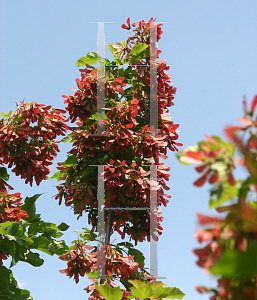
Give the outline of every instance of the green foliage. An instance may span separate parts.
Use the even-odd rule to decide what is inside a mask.
[[[99,120],[107,119],[107,117],[103,111],[101,114],[97,112],[96,113],[92,115],[89,119],[94,120],[96,120],[101,119]]]
[[[50,255],[57,254],[55,255],[60,255],[66,252],[68,248],[64,241],[60,241],[54,240],[64,234],[60,231],[65,231],[70,227],[66,224],[62,223],[58,226],[53,223],[44,222],[40,219],[40,215],[36,213],[35,202],[40,195],[40,193],[31,197],[26,197],[25,202],[20,208],[28,212],[29,218],[23,218],[25,219],[18,222],[12,222],[8,221],[0,224],[0,233],[3,237],[0,241],[0,250],[9,253],[12,257],[11,267],[15,265],[20,260],[31,264],[34,266],[39,266],[43,264],[43,259],[41,259],[37,253],[31,252],[31,249],[35,249],[40,250]]]
[[[44,260],[40,258],[39,254],[38,253],[34,253],[29,250],[28,249],[27,253],[24,253],[24,257],[21,257],[20,260],[28,263],[32,265],[33,266],[37,267],[41,266],[44,262]]]
[[[140,267],[144,268],[145,264],[145,258],[143,254],[137,249],[131,248],[128,250],[128,254],[131,256],[132,254],[134,257],[134,259],[133,260],[138,263]]]
[[[74,166],[77,162],[77,158],[76,155],[72,155],[68,156],[68,157],[62,166],[65,167],[70,167]]]
[[[111,45],[107,45],[107,48],[111,51],[115,58],[115,61],[114,59],[113,64],[117,64],[118,65],[120,64],[119,57],[120,59],[120,54],[122,53],[116,53],[118,54],[113,53],[118,49],[116,49]],[[120,43],[116,43],[117,45],[121,45]]]
[[[0,299],[3,300],[30,300],[34,299],[30,296],[30,292],[28,290],[22,289],[19,288],[17,282],[13,276],[12,272],[4,266],[0,266],[0,295]]]
[[[15,112],[10,111],[8,114],[3,112],[1,112],[1,115],[2,117],[7,119],[11,117],[10,116]]]
[[[53,175],[47,176],[46,175],[46,180],[52,179],[56,178],[58,182],[62,180],[60,179],[65,176],[66,173],[65,172],[57,171],[59,172],[55,172]]]
[[[58,230],[62,231],[66,231],[70,226],[63,222],[61,224],[57,226],[58,228]]]
[[[20,209],[26,211],[29,216],[28,218],[24,217],[24,219],[17,222],[5,221],[7,222],[0,223],[0,234],[2,238],[0,240],[0,251],[10,254],[12,258],[10,267],[12,267],[20,261],[28,263],[35,267],[39,267],[43,264],[44,260],[40,258],[39,254],[31,251],[31,249],[36,249],[51,255],[61,255],[67,252],[68,248],[63,240],[59,241],[55,240],[63,235],[62,231],[66,231],[69,227],[66,223],[61,223],[58,227],[56,224],[42,221],[39,214],[36,214],[36,207],[35,202],[41,194],[37,194],[31,197],[26,197],[24,204],[20,206]],[[33,298],[30,295],[29,291],[20,289],[10,270],[0,265],[0,291],[1,299],[12,300],[29,300]]]
[[[85,230],[84,232],[74,231],[75,233],[79,233],[81,238],[84,240],[91,241],[95,241],[97,237],[97,235],[93,232],[90,230],[86,228],[81,228]]]
[[[140,43],[140,44],[137,45],[137,44],[133,46],[130,53],[131,57],[130,56],[129,64],[135,64],[138,60],[142,58],[142,57],[149,56],[149,45],[144,43]]]
[[[210,267],[210,271],[215,275],[221,275],[228,278],[235,279],[243,277],[250,277],[255,274],[257,274],[257,259],[256,255],[257,251],[257,243],[256,241],[248,245],[247,251],[243,252],[237,249],[229,250],[221,254],[217,261],[214,265]]]
[[[130,299],[138,298],[143,300],[147,298],[153,299],[157,297],[159,298],[178,299],[182,299],[186,295],[177,288],[172,287],[168,287],[164,288],[162,282],[156,281],[150,282],[152,283],[136,280],[128,280],[133,286],[130,291],[132,295],[127,298]],[[123,295],[120,287],[111,288],[108,284],[100,285],[95,284],[95,287],[99,292],[103,297],[104,295],[105,300],[121,300]]]
[[[94,278],[97,279],[98,277],[97,271],[95,270],[92,271],[86,275],[90,278]]]
[[[95,287],[99,292],[103,297],[104,295],[105,300],[121,300],[123,296],[123,294],[120,288],[120,287],[113,288],[111,287],[107,284],[103,285],[95,285]]]
[[[98,54],[94,52],[88,52],[87,51],[86,56],[81,57],[78,61],[77,59],[76,66],[78,66],[79,67],[88,65],[92,65],[96,63],[97,63],[98,58]]]
[[[241,186],[241,181],[237,180],[235,185],[233,186],[232,186],[227,182],[226,182],[223,184],[220,182],[215,183],[210,191],[211,198],[209,202],[209,207],[210,209],[215,208],[234,198],[238,196],[239,190]]]
[[[72,134],[68,134],[67,136],[61,139],[60,143],[73,143],[74,141],[72,138]]]
[[[135,249],[131,243],[127,242],[119,242],[115,247],[115,249],[121,253],[122,253],[123,250],[127,255],[132,256],[133,254],[134,258],[133,260],[138,263],[140,267],[144,268],[145,262],[145,258],[143,254],[139,250]],[[128,252],[124,251],[125,250],[120,247],[126,247],[128,250]]]
[[[9,221],[0,224],[2,238],[0,241],[0,249],[4,252],[10,253],[12,259],[11,266],[15,265],[19,260],[27,262],[33,265],[42,265],[43,260],[37,258],[31,254],[30,250],[34,245],[34,241],[28,235],[25,229],[25,226],[20,225],[18,222],[9,222]]]
[[[164,283],[156,281],[150,282],[152,283],[147,283],[142,281],[136,280],[130,280],[129,282],[133,284],[134,286],[131,290],[132,296],[134,296],[129,299],[134,299],[132,298],[137,297],[140,299],[150,298],[151,299],[158,297],[159,298],[180,299],[181,299],[186,295],[177,288],[171,287],[163,288]]]
[[[24,219],[28,222],[34,223],[32,222],[35,220],[41,219],[40,218],[40,214],[36,214],[36,206],[35,204],[36,200],[43,194],[37,194],[31,197],[26,197],[24,203],[20,208],[28,213],[29,218]]]
[[[4,167],[0,167],[0,178],[4,185],[5,186],[9,187],[10,189],[10,187],[7,183],[6,181],[8,181],[10,176],[9,175],[6,168]]]
[[[183,164],[188,165],[193,163],[191,162],[187,162],[182,159],[183,158],[187,156],[186,153],[188,151],[196,152],[199,151],[199,146],[197,145],[193,145],[195,146],[190,146],[185,149],[182,150],[177,153],[176,152],[176,157],[177,157],[181,164]]]
[[[4,167],[0,167],[0,178],[5,181],[8,181],[9,179],[9,175],[6,168]]]
[[[77,161],[77,157],[75,155],[71,155],[69,156],[68,156],[65,162],[63,162],[62,166],[65,167],[72,167],[76,165]],[[53,175],[49,176],[47,176],[46,180],[55,178],[58,180],[56,181],[61,181],[61,178],[65,176],[66,172],[60,170],[60,171],[55,172]]]

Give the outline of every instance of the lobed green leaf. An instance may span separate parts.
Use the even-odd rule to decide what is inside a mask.
[[[99,292],[105,299],[106,300],[121,300],[123,296],[123,294],[120,288],[120,287],[113,288],[111,287],[107,284],[103,285],[96,285],[95,287]]]
[[[128,281],[134,285],[134,286],[131,290],[132,295],[141,299],[149,298],[152,299],[157,297],[160,298],[179,299],[181,299],[186,295],[177,288],[173,287],[169,287],[165,288],[163,287],[164,283],[157,281],[150,282],[152,283],[136,280],[130,280]]]
[[[98,59],[98,54],[94,52],[88,52],[87,51],[86,56],[81,57],[78,61],[77,59],[76,66],[78,66],[79,67],[88,65],[92,65],[96,63],[97,63]]]

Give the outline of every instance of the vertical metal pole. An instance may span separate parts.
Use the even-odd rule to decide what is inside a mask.
[[[105,58],[105,40],[104,25],[106,25],[102,22],[98,24],[97,45],[98,61],[97,92],[97,135],[99,136],[103,136],[105,131],[105,119],[101,120],[101,114],[106,112],[101,108],[105,108],[105,81],[104,83],[105,76],[105,70],[104,66]]]
[[[157,226],[157,174],[157,165],[150,165],[150,176],[152,183],[151,182],[150,197],[150,251],[149,255],[150,275],[155,277],[158,278],[157,261],[157,241],[153,240],[153,236],[154,232],[157,237],[158,235],[155,229]]]
[[[154,128],[151,132],[151,133],[156,134],[158,134],[158,111],[157,90],[157,66],[155,65],[157,60],[157,53],[156,49],[157,37],[157,26],[154,27],[154,22],[151,22],[150,25],[150,108],[149,112],[150,116],[150,127],[153,126]]]
[[[97,226],[98,236],[97,255],[97,278],[101,277],[103,279],[105,275],[105,249],[104,245],[105,241],[105,233],[104,212],[104,208],[105,190],[104,175],[103,177],[104,166],[102,165],[98,165],[98,186],[97,190],[98,212],[98,222]]]
[[[157,37],[157,26],[154,26],[154,22],[151,22],[150,25],[150,129],[152,125],[154,128],[151,132],[157,135],[158,133],[158,112],[157,89],[157,66],[155,65],[157,60],[157,53],[156,49]],[[150,251],[149,255],[150,275],[157,278],[157,241],[153,240],[153,234],[155,231],[154,229],[157,225],[157,191],[155,187],[152,188],[152,184],[151,183],[150,198]],[[157,181],[157,165],[150,165],[150,176],[151,180]]]

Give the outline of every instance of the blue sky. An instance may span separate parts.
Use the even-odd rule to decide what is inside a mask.
[[[171,82],[177,89],[173,107],[169,108],[170,114],[175,122],[180,124],[179,142],[184,144],[183,148],[196,144],[199,140],[204,139],[204,134],[223,136],[224,125],[237,124],[237,119],[242,116],[242,102],[244,93],[249,103],[257,92],[257,61],[256,57],[257,41],[256,29],[257,25],[256,13],[257,9],[257,2],[253,0],[240,1],[236,0],[216,1],[199,0],[127,1],[83,1],[79,0],[69,1],[0,1],[0,111],[7,113],[16,109],[15,101],[36,102],[64,109],[62,95],[74,94],[69,88],[77,88],[75,80],[81,76],[75,61],[88,52],[97,52],[97,25],[89,23],[99,21],[114,22],[105,26],[105,45],[127,39],[128,32],[120,27],[130,16],[132,24],[143,19],[147,22],[152,16],[158,22],[165,22],[162,27],[163,33],[158,45],[161,51],[160,60],[165,60],[170,67],[166,74],[173,75]],[[192,249],[201,246],[192,238],[197,226],[196,212],[217,215],[208,208],[209,194],[207,185],[202,188],[195,188],[192,183],[199,177],[192,166],[181,165],[172,152],[168,150],[169,159],[160,161],[170,166],[170,179],[166,184],[171,188],[168,192],[172,197],[167,207],[161,207],[164,219],[162,225],[164,232],[158,241],[158,273],[160,277],[167,277],[163,281],[167,286],[180,288],[186,295],[184,300],[209,299],[209,295],[201,295],[193,288],[198,284],[215,287],[216,279],[204,274],[196,264],[197,257],[192,253]],[[36,268],[22,262],[13,267],[13,272],[22,287],[31,291],[31,295],[35,300],[56,299],[87,299],[89,295],[82,289],[92,283],[84,276],[78,284],[58,271],[66,267],[66,263],[54,256],[40,255],[45,261],[43,266]],[[74,230],[80,231],[84,227],[90,228],[86,216],[77,221],[71,210],[63,205],[59,206],[52,196],[56,194],[56,180],[45,181],[39,187],[26,185],[23,180],[17,177],[9,170],[11,175],[10,184],[25,197],[40,193],[46,193],[37,200],[37,210],[43,220],[56,223],[66,222],[70,227],[63,237],[68,245],[78,237]],[[65,160],[67,151],[71,150],[71,144],[62,144],[52,167],[52,175],[56,170],[56,162]],[[146,259],[146,267],[149,267],[149,242],[144,242],[136,247],[144,253]],[[105,54],[108,59],[112,58],[111,53],[106,46]],[[242,169],[235,174],[242,177],[246,174]],[[118,234],[114,234],[111,239],[117,238],[116,242],[120,241]]]

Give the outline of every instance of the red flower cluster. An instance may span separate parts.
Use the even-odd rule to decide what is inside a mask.
[[[147,177],[150,173],[150,171],[146,171],[134,162],[133,162],[129,170],[124,168],[126,161],[121,162],[117,160],[118,166],[113,166],[114,162],[110,159],[110,164],[112,167],[107,168],[105,175],[106,186],[109,188],[108,198],[105,203],[106,207],[123,207],[127,206],[146,207],[150,207],[150,185],[153,185],[152,189],[157,191],[157,201],[158,205],[163,204],[166,208],[168,201],[162,197],[165,196],[171,199],[171,196],[164,193],[162,188],[169,189],[163,179],[169,180],[170,175],[166,174],[166,170],[170,170],[170,168],[166,166],[167,167],[158,166],[157,173],[160,184],[154,182],[147,179]],[[131,239],[135,240],[137,246],[137,241],[143,242],[146,236],[148,241],[150,241],[150,228],[156,229],[160,236],[162,233],[163,229],[160,225],[160,221],[164,218],[160,216],[161,212],[160,208],[157,208],[158,212],[156,213],[157,224],[150,223],[150,227],[149,229],[150,215],[150,210],[143,210],[138,212],[125,210],[123,211],[113,211],[117,219],[114,223],[113,230],[118,232],[121,236],[123,240],[126,233],[131,236]],[[126,223],[127,220],[134,225],[130,229]],[[159,237],[153,236],[156,241]],[[124,228],[122,233],[120,228]],[[126,198],[122,196],[126,194]]]
[[[154,23],[156,19],[151,18],[147,23],[143,20],[136,23],[134,23],[130,25],[130,18],[128,18],[126,22],[127,24],[128,25],[124,24],[123,23],[121,27],[124,29],[130,30],[132,25],[134,28],[138,23],[138,25],[137,29],[132,30],[135,31],[136,31],[136,35],[142,36],[145,37],[144,34],[145,36],[148,32],[148,36],[150,36],[149,30],[150,28],[150,24],[151,22]],[[161,39],[161,35],[163,32],[160,26],[164,24],[161,24],[163,23],[156,25],[153,26],[156,27],[157,27],[157,42]],[[141,42],[149,44],[149,40],[147,39],[142,39],[142,41]],[[129,39],[132,40],[132,38]]]
[[[90,273],[93,266],[97,261],[95,257],[96,252],[92,252],[88,254],[84,251],[86,250],[84,249],[91,250],[95,247],[79,243],[75,243],[73,250],[59,257],[62,261],[68,259],[67,265],[67,269],[61,270],[60,269],[60,273],[65,274],[70,277],[70,278],[74,276],[75,282],[78,283],[79,281],[79,275],[83,277],[86,274]]]
[[[11,221],[13,222],[18,221],[24,218],[24,217],[28,217],[28,215],[26,211],[20,210],[19,206],[23,204],[21,201],[23,197],[20,193],[11,194],[7,194],[7,190],[1,193],[0,204],[0,223],[6,222],[7,221]]]
[[[52,164],[53,157],[57,156],[57,152],[59,152],[57,142],[53,142],[57,135],[63,135],[67,132],[68,126],[63,122],[66,122],[66,117],[61,115],[66,112],[63,110],[53,108],[51,112],[48,110],[52,107],[36,103],[24,103],[24,101],[19,105],[17,103],[17,109],[13,116],[7,120],[1,122],[0,129],[0,153],[1,163],[8,164],[9,169],[15,164],[13,171],[17,176],[21,175],[21,178],[26,179],[25,184],[29,183],[32,187],[33,176],[38,186],[42,180],[44,180],[51,170],[48,166]],[[30,123],[38,123],[32,127]]]
[[[132,163],[131,168],[125,167],[125,160],[121,163],[118,159],[116,163],[111,159],[109,165],[105,167],[106,195],[105,207],[122,207],[127,206],[146,207],[150,207],[150,184],[154,185],[154,181],[150,181],[147,177],[151,171],[145,171],[134,162]],[[117,231],[121,236],[124,239],[126,233],[130,235],[132,240],[139,241],[143,241],[146,236],[149,242],[150,240],[149,232],[150,210],[131,211],[123,210],[113,211],[113,227],[112,232]],[[64,195],[66,205],[69,206],[76,203],[75,210],[81,214],[89,206],[94,208],[98,208],[96,193],[96,189],[97,178],[92,176],[88,179],[81,179],[79,183],[75,186],[73,184],[69,185],[65,185],[65,191],[62,187],[58,187],[59,193],[55,196],[61,200]],[[166,207],[169,201],[163,197],[165,196],[169,198],[172,196],[164,193],[162,188],[169,190],[164,180],[169,180],[170,175],[166,174],[166,170],[170,170],[169,166],[158,166],[157,173],[160,182],[152,188],[157,191],[157,199],[158,205],[162,204]],[[97,225],[96,211],[89,210],[89,224],[91,223],[94,231]],[[163,229],[160,225],[160,221],[164,218],[159,215],[163,212],[158,208],[157,219],[157,231],[161,236]],[[61,170],[73,169],[70,167],[57,167]],[[151,227],[156,228],[156,224],[150,223]],[[127,224],[128,220],[132,223],[131,227]],[[120,229],[124,226],[123,233]],[[153,238],[158,239],[155,235]],[[129,175],[129,179],[125,178]],[[81,167],[81,172],[84,170]]]
[[[60,273],[65,274],[70,277],[70,278],[74,276],[75,282],[78,283],[79,281],[79,276],[84,277],[84,275],[89,273],[94,270],[97,270],[97,251],[93,251],[89,253],[85,253],[85,249],[90,250],[96,247],[83,244],[81,241],[78,241],[70,252],[58,257],[62,260],[67,260],[67,268],[63,270],[60,270]],[[106,252],[105,255],[105,271],[111,279],[107,279],[104,281],[113,287],[119,286],[115,284],[110,280],[118,280],[117,277],[118,275],[123,280],[130,277],[134,270],[138,270],[140,268],[138,262],[128,262],[135,257],[133,256],[123,257],[120,253],[109,245],[105,245]],[[93,290],[92,294],[90,295],[89,299],[97,299],[98,295],[102,299],[104,299],[95,288],[93,283],[84,289],[88,293]],[[127,297],[131,295],[131,292],[122,289],[123,295],[123,300],[127,300]],[[151,280],[156,280],[148,274],[145,274],[145,278],[150,281]],[[91,281],[95,282],[95,279],[90,278]]]
[[[70,119],[72,123],[76,121],[78,117],[84,124],[97,110],[97,69],[94,69],[94,67],[87,65],[87,68],[78,70],[81,72],[81,81],[77,77],[76,82],[79,88],[73,95],[67,96],[63,95],[62,97],[67,99],[63,103],[67,104],[66,110],[68,111],[70,116],[68,122]],[[122,87],[127,84],[123,83],[124,77],[120,77],[118,78],[111,78],[105,81],[105,85],[106,97],[108,94],[110,98],[115,97],[115,94],[123,91]],[[94,70],[88,70],[92,68]]]

